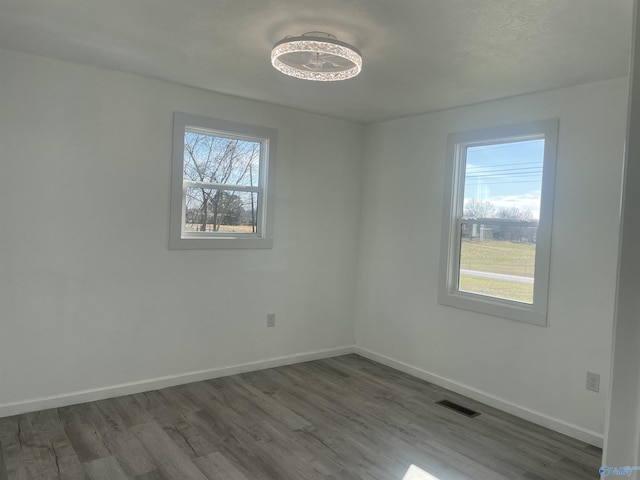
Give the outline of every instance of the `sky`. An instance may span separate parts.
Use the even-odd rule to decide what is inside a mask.
[[[465,201],[473,199],[491,202],[496,209],[516,207],[522,211],[531,210],[533,219],[539,219],[541,188],[544,152],[544,139],[529,140],[497,144],[467,147],[464,197]]]

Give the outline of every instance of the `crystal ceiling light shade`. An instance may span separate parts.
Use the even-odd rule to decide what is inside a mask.
[[[272,65],[282,73],[301,79],[319,81],[336,81],[349,79],[359,74],[362,67],[362,57],[358,49],[344,42],[338,40],[335,36],[321,32],[308,32],[301,36],[293,37],[286,37],[274,45],[271,54]]]

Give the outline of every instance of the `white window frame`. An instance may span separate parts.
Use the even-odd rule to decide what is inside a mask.
[[[547,313],[551,247],[551,240],[558,131],[559,119],[549,119],[513,125],[476,130],[467,132],[450,134],[448,138],[441,250],[440,277],[438,299],[440,304],[541,326],[547,326]],[[466,162],[466,149],[469,147],[514,142],[541,138],[545,139],[541,196],[540,217],[537,232],[533,303],[530,304],[473,293],[458,290],[460,265],[460,232],[463,215],[464,193]]]
[[[169,238],[169,249],[214,249],[273,248],[273,229],[274,179],[277,137],[277,131],[271,128],[241,124],[224,120],[174,112],[173,119],[173,138]],[[187,181],[183,179],[185,131],[197,131],[219,137],[260,142],[259,179],[258,187],[207,183]],[[259,196],[256,233],[210,232],[185,232],[186,189],[191,187],[257,192]]]

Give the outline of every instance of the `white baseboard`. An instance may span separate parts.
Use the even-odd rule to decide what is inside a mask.
[[[0,418],[35,411],[133,394],[194,382],[270,368],[354,353],[465,396],[534,423],[599,447],[603,447],[603,435],[598,433],[513,403],[491,394],[445,378],[400,361],[355,345],[350,345],[329,349],[307,352],[230,366],[209,369],[127,383],[94,389],[9,403],[0,404]]]
[[[602,448],[604,439],[603,435],[598,433],[530,409],[523,407],[491,394],[442,377],[400,361],[355,345],[354,352],[364,357],[442,387],[523,419],[595,446]]]
[[[121,384],[96,389],[86,390],[10,403],[0,404],[0,418],[35,411],[66,406],[120,396],[134,394],[194,382],[270,368],[354,353],[355,349],[354,345],[307,352],[230,366],[209,369]]]

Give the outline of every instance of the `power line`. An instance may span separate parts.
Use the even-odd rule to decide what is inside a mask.
[[[464,180],[473,179],[492,179],[498,177],[510,177],[514,178],[525,177],[533,177],[542,178],[542,172],[523,172],[521,173],[499,173],[488,175],[476,175],[466,176]]]
[[[498,181],[498,180],[494,182],[485,182],[481,184],[481,186],[488,185],[504,185],[513,184],[524,183],[535,184],[540,185],[540,183],[535,180],[528,180],[506,181]]]
[[[542,165],[543,161],[532,161],[530,162],[518,162],[502,163],[498,163],[487,165],[478,165],[478,168],[487,167],[492,167],[513,166],[534,165]],[[471,163],[473,166],[473,161],[469,162],[466,163]]]
[[[535,166],[521,167],[505,168],[499,167],[501,168],[493,167],[474,167],[466,171],[467,174],[482,173],[502,172],[517,171],[529,170],[534,171],[538,171],[542,172],[542,166],[537,165]]]

